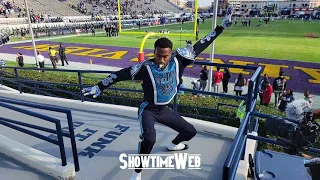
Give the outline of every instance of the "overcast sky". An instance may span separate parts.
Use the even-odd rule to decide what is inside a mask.
[[[199,0],[199,5],[202,6],[208,6],[212,4],[213,0]]]

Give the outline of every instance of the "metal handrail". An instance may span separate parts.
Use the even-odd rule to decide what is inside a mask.
[[[12,120],[7,121],[9,122],[22,125],[36,129],[52,133],[58,133],[58,141],[60,139],[62,144],[58,146],[64,147],[63,146],[63,139],[62,136],[69,137],[71,141],[72,150],[73,154],[75,169],[77,171],[81,170],[80,169],[79,163],[75,138],[73,124],[71,111],[66,109],[51,106],[42,104],[32,103],[15,100],[0,97],[0,106],[8,108],[22,113],[36,117],[42,119],[55,123],[59,124],[56,126],[60,126],[60,130],[58,128],[57,131],[39,126],[34,125],[26,123],[24,124],[21,122],[19,122]],[[65,113],[67,116],[68,125],[69,129],[69,133],[62,132],[61,127],[60,120],[44,115],[33,112],[7,104],[7,103],[36,108],[51,111]],[[61,135],[61,139],[59,137],[59,130]],[[6,120],[3,117],[2,120]],[[65,159],[65,155],[64,153],[64,157]]]
[[[11,123],[7,123],[5,118],[0,118],[1,119],[0,124],[1,124],[19,131],[30,135],[46,141],[55,144],[59,146],[61,159],[62,163],[62,166],[66,166],[67,164],[65,150],[62,136],[62,132],[60,120],[44,115],[27,110],[17,107],[10,105],[6,103],[0,102],[0,106],[9,109],[26,114],[35,117],[42,119],[55,124],[56,126],[56,132],[59,140],[55,140],[29,130],[16,126],[12,124],[10,124],[15,122],[11,121],[9,122]]]

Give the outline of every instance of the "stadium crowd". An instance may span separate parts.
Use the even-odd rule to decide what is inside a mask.
[[[80,0],[77,4],[77,5],[70,3],[69,5],[73,8],[84,14],[105,15],[116,15],[118,10],[118,5],[117,0],[85,0]],[[157,9],[152,8],[151,4],[155,2],[155,0],[136,0],[138,1],[130,0],[125,0],[127,1],[122,1],[120,2],[121,8],[121,14],[124,15],[128,15],[132,17],[133,18],[138,16],[139,15],[146,16],[144,15],[149,14],[152,16],[155,14],[161,14],[170,13],[167,11],[165,11]],[[89,10],[91,9],[95,9],[92,7],[99,7],[99,8],[98,12],[93,12]]]
[[[9,1],[0,0],[0,15],[1,15],[7,18],[11,16],[12,14],[16,14],[17,12],[18,16],[19,17],[25,17],[26,15],[26,10],[21,8],[21,7],[16,6],[14,3],[12,3]]]

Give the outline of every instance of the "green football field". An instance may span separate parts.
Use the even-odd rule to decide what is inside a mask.
[[[283,20],[276,22],[271,22],[267,24],[263,23],[261,27],[256,26],[258,23],[258,19],[254,19],[251,24],[251,27],[243,27],[241,24],[241,19],[239,19],[238,24],[227,29],[215,42],[215,53],[218,54],[234,55],[267,58],[292,60],[312,62],[320,62],[320,38],[309,38],[305,37],[305,33],[314,33],[320,36],[320,21],[304,22],[300,20]],[[121,35],[116,38],[107,38],[104,33],[95,35],[97,37],[87,36],[82,36],[51,40],[53,41],[74,43],[93,44],[128,47],[140,47],[140,44],[143,38],[143,35]],[[153,31],[156,32],[161,29],[167,29],[174,33],[179,33],[182,27],[183,33],[192,33],[193,27],[193,23],[187,23],[183,24],[179,24],[144,28],[139,31]],[[201,21],[199,25],[200,34],[200,38],[204,36],[211,31],[212,25],[211,20],[207,20],[204,24]],[[174,47],[184,46],[187,39],[193,39],[193,43],[196,40],[192,37],[176,37],[169,37],[174,43]],[[145,48],[152,49],[156,38],[152,37],[146,41]],[[205,52],[210,53],[210,47],[205,50]],[[222,21],[218,20],[217,24],[219,25]],[[132,31],[137,31],[139,30],[129,30]]]

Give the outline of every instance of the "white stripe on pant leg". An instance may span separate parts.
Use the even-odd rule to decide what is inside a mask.
[[[140,132],[141,132],[139,136],[141,140],[140,142],[139,140],[138,147],[138,154],[140,153],[141,145],[141,144],[144,139],[143,135],[141,135],[145,132],[143,132],[142,121],[142,115],[143,111],[148,104],[148,102],[144,102],[140,105],[139,112],[139,117],[138,115],[140,126]]]

